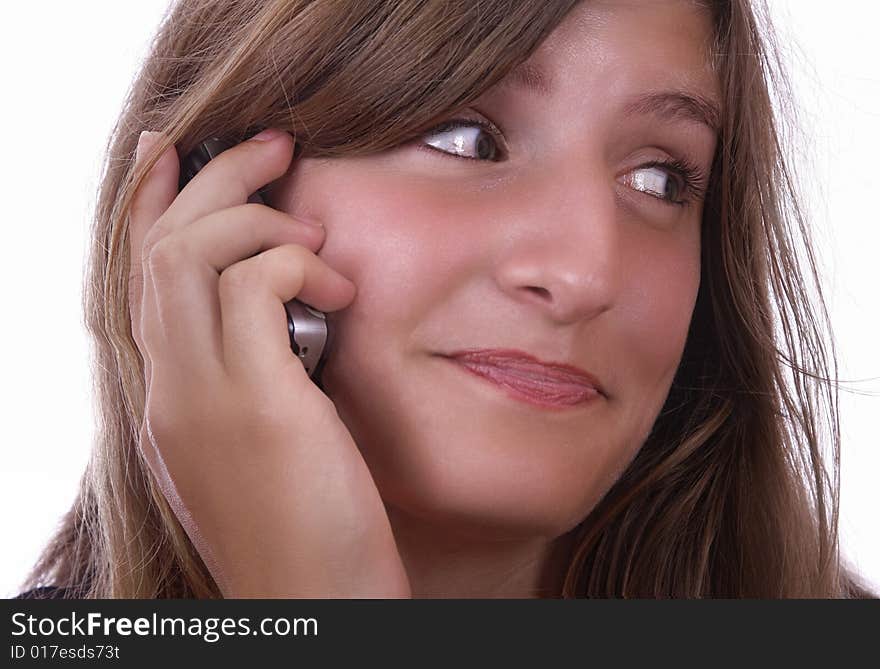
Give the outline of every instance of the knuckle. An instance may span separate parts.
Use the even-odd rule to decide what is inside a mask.
[[[218,283],[219,290],[221,295],[241,292],[252,291],[254,286],[260,282],[265,270],[260,268],[264,261],[262,259],[262,253],[252,258],[232,264],[221,272]]]
[[[247,171],[243,171],[240,166],[235,163],[241,158],[236,151],[227,151],[216,159],[211,161],[204,169],[206,172],[213,167],[211,174],[225,183],[234,191],[236,199],[243,201],[247,200],[251,193],[258,188],[251,183],[252,180]],[[250,162],[260,159],[250,153],[245,153],[245,161]],[[243,148],[249,142],[244,142],[235,148]],[[253,147],[251,151],[260,149],[258,147]],[[226,160],[221,160],[222,156],[226,156]]]
[[[236,208],[234,220],[236,223],[237,233],[241,235],[250,244],[255,244],[260,242],[267,234],[267,226],[270,224],[265,215],[265,206],[255,203],[248,203],[237,207]]]
[[[308,255],[312,255],[311,251],[301,244],[293,243],[288,243],[283,245],[283,252],[296,259],[303,259]]]
[[[147,263],[153,277],[166,277],[174,274],[187,256],[187,252],[183,238],[179,235],[169,234],[144,247],[147,255]]]
[[[298,277],[300,281],[304,280],[307,268],[310,264],[323,262],[313,253],[306,247],[296,244],[286,244],[283,248],[285,253],[289,256],[288,264],[290,272]]]
[[[265,205],[253,202],[248,202],[238,206],[242,213],[249,217],[253,216],[255,217],[260,215],[268,209]]]
[[[301,244],[287,243],[277,247],[279,255],[284,257],[284,262],[290,265],[291,270],[295,269],[302,272],[310,259],[309,256],[315,255],[307,248]]]
[[[283,244],[275,249],[278,259],[285,264],[285,274],[291,277],[297,277],[300,282],[304,280],[308,265],[314,262],[317,257],[307,248],[298,244]]]
[[[168,234],[168,230],[162,218],[160,218],[154,222],[145,233],[142,242],[142,258],[146,259],[149,249]]]
[[[244,219],[253,233],[266,237],[273,237],[284,238],[284,234],[298,231],[294,218],[285,213],[262,204],[254,203],[241,204]]]
[[[281,244],[248,258],[239,261],[230,265],[220,273],[218,284],[221,294],[231,295],[240,292],[252,292],[255,287],[269,283],[274,268],[283,262],[285,273],[289,274],[293,273],[304,274],[312,252],[307,248],[299,244]],[[248,233],[259,234],[258,231],[252,230]]]

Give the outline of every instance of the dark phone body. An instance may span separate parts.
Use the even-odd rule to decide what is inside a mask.
[[[327,344],[329,332],[325,314],[295,299],[284,304],[287,315],[289,337],[292,351],[302,363],[308,375],[313,378],[320,387],[320,373],[326,360]],[[227,149],[232,147],[234,143],[218,138],[211,138],[202,142],[181,160],[178,192],[212,159]],[[248,198],[249,203],[265,204],[262,195],[265,189],[260,189]]]

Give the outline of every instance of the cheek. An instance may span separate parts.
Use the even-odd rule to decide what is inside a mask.
[[[688,330],[700,281],[699,245],[688,243],[669,249],[656,250],[639,263],[637,278],[639,288],[633,294],[633,304],[640,314],[641,326],[634,334],[640,341],[640,349],[651,352],[651,356],[660,367],[668,372],[670,366],[675,367]]]
[[[464,198],[460,187],[439,183],[436,176],[418,176],[399,168],[390,167],[380,158],[360,157],[328,160],[305,159],[276,187],[274,204],[288,213],[310,217],[323,222],[327,231],[325,243],[318,252],[318,257],[358,285],[358,295],[350,308],[352,318],[361,309],[369,309],[369,322],[390,318],[399,326],[415,324],[462,278],[462,264],[471,253],[477,253],[472,241],[473,223],[483,219],[486,204],[477,207],[478,197]]]
[[[334,268],[362,287],[361,282],[369,283],[380,265],[389,283],[398,284],[408,275],[408,261],[420,253],[421,245],[414,224],[422,219],[426,212],[420,210],[418,199],[409,189],[394,187],[388,181],[372,176],[368,170],[345,165],[356,160],[333,160],[332,165],[324,161],[303,161],[296,172],[285,185],[280,205],[291,214],[309,216],[323,223],[327,231],[326,240],[318,255]]]
[[[325,242],[317,254],[324,262],[356,284],[358,292],[353,303],[341,311],[328,314],[328,322],[338,335],[334,346],[348,357],[368,354],[374,356],[384,350],[404,350],[411,342],[394,339],[415,328],[454,280],[455,272],[438,251],[438,230],[448,225],[443,208],[426,193],[430,190],[397,173],[371,165],[361,158],[327,160],[304,159],[277,190],[277,206],[294,215],[309,216],[324,223],[327,232]],[[325,379],[331,371],[328,364]]]
[[[625,419],[633,421],[640,444],[646,438],[665,401],[684,349],[700,282],[700,239],[698,231],[683,234],[677,238],[651,241],[643,250],[630,256],[626,262],[630,269],[626,292],[621,298],[622,313],[616,359],[620,361],[621,387],[626,393],[624,405],[629,407]]]

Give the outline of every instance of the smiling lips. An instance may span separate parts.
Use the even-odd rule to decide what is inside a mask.
[[[575,367],[561,363],[544,363],[522,351],[507,349],[457,351],[447,356],[470,372],[503,387],[512,397],[531,404],[546,407],[570,407],[606,395],[597,380],[586,372]]]

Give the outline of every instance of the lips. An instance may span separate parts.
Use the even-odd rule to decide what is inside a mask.
[[[596,378],[584,370],[564,363],[544,362],[522,351],[507,349],[482,349],[453,352],[447,356],[464,367],[470,372],[501,386],[517,399],[544,406],[572,406],[606,394]]]

